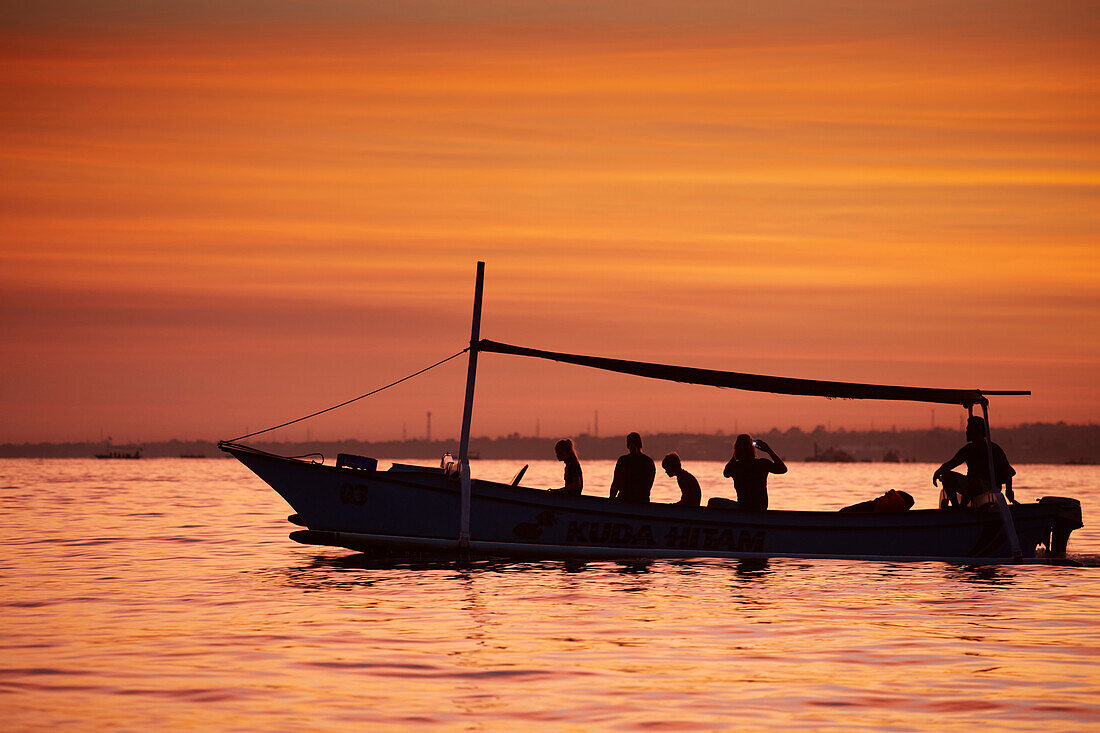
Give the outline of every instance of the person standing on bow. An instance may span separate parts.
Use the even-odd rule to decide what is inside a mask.
[[[550,491],[579,496],[583,489],[583,480],[582,471],[573,441],[569,439],[561,439],[555,445],[555,453],[558,460],[564,462],[564,486],[557,489],[550,489]]]
[[[1012,478],[1016,472],[1009,463],[1005,453],[997,443],[991,443],[995,473],[995,481],[990,480],[989,452],[986,441],[986,423],[982,417],[972,416],[968,420],[966,430],[967,443],[954,456],[939,467],[933,475],[933,486],[942,481],[940,508],[944,510],[948,506],[967,506],[974,497],[992,491],[999,491],[1002,484],[1005,488],[1005,497],[1010,501],[1017,504],[1012,487]],[[966,476],[952,470],[963,463],[967,465]]]
[[[733,455],[724,468],[723,475],[733,479],[737,498],[734,508],[750,511],[765,511],[768,507],[767,478],[769,473],[784,474],[788,469],[778,455],[762,440],[753,440],[749,434],[741,434],[736,438],[733,448]],[[767,453],[771,459],[758,458],[755,451],[756,447]]]
[[[651,489],[655,476],[655,464],[652,458],[642,452],[642,442],[640,434],[633,432],[626,437],[626,445],[629,452],[619,458],[616,464],[610,489],[610,498],[632,503],[644,504],[649,502]]]

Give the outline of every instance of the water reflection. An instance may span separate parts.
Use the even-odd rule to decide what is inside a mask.
[[[419,553],[411,555],[407,554],[391,554],[356,553],[349,555],[338,556],[332,555],[315,555],[306,567],[310,569],[322,569],[327,568],[337,571],[357,569],[362,570],[440,570],[502,572],[523,572],[535,569],[552,569],[560,567],[563,561],[548,560],[528,561],[518,561],[514,559],[485,557],[467,558],[444,554],[436,555]]]
[[[732,569],[738,580],[762,580],[775,573],[775,560],[767,558],[747,558],[732,560],[627,559],[614,561],[598,561],[575,559],[553,559],[520,561],[504,558],[462,558],[451,555],[389,555],[374,553],[355,553],[346,555],[315,554],[304,564],[270,571],[286,578],[290,585],[315,590],[323,588],[342,589],[372,585],[382,578],[378,575],[359,571],[454,571],[460,579],[469,580],[479,574],[494,573],[534,573],[554,571],[567,575],[609,572],[618,576],[641,577],[667,570],[682,576],[700,576],[717,568]],[[798,569],[801,565],[788,562],[787,569]]]
[[[1000,586],[1011,585],[1015,583],[1015,577],[1013,572],[1010,568],[1000,565],[944,565],[944,576],[949,580],[972,584],[988,586]]]
[[[180,483],[107,481],[83,469],[85,463],[0,462],[1,483],[26,487],[3,496],[13,518],[0,529],[13,550],[0,559],[4,622],[0,643],[7,665],[0,688],[11,693],[14,729],[61,728],[80,709],[92,729],[208,728],[231,719],[242,729],[370,727],[372,731],[503,730],[956,730],[973,728],[1084,730],[1098,727],[1095,617],[1100,616],[1097,574],[1087,569],[812,560],[662,559],[637,565],[578,558],[524,562],[427,556],[381,557],[292,544],[272,518],[286,515],[280,500],[227,461],[200,461],[179,471]],[[841,503],[848,486],[867,486],[865,473],[844,473],[821,489]],[[180,543],[182,525],[195,525],[195,496],[219,498],[205,513],[220,519],[185,530],[191,543]],[[88,473],[89,483],[47,483],[56,474]],[[140,462],[128,471],[150,471],[153,479],[172,463]],[[1076,544],[1097,565],[1097,533]]]
[[[745,558],[738,560],[735,572],[739,577],[752,579],[757,578],[761,579],[765,578],[772,572],[769,568],[769,558]]]
[[[460,571],[472,569],[479,570],[499,570],[510,564],[504,561],[465,561],[453,558],[420,556],[414,557],[387,557],[361,553],[347,555],[314,555],[307,563],[272,571],[282,577],[288,586],[310,591],[327,590],[349,590],[373,586],[385,580],[387,576],[367,571],[434,571],[443,570]]]
[[[533,573],[556,571],[569,575],[606,571],[628,576],[637,576],[649,574],[658,560],[627,560],[612,562],[597,562],[573,559],[558,559],[519,561],[505,558],[462,558],[451,555],[355,553],[347,555],[314,555],[304,564],[270,571],[285,578],[289,586],[313,590],[327,589],[342,590],[373,585],[384,578],[369,571],[391,571],[420,572],[446,570],[455,572],[458,577],[468,581],[480,574],[495,573]]]
[[[627,560],[616,562],[615,573],[627,575],[636,575],[649,573],[654,560],[642,559],[644,560]]]
[[[566,573],[584,573],[590,569],[590,564],[588,561],[578,560],[563,560],[561,563],[561,569]]]

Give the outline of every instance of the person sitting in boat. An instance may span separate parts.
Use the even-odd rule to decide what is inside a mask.
[[[676,479],[681,492],[681,499],[674,504],[685,506],[700,506],[701,492],[699,483],[694,475],[683,469],[680,457],[676,452],[669,452],[662,461],[662,467],[668,476]]]
[[[550,491],[571,495],[581,495],[583,487],[583,478],[578,456],[572,439],[561,439],[555,445],[555,453],[558,460],[564,462],[564,486]]]
[[[1016,473],[1010,464],[1003,449],[996,443],[991,444],[996,481],[990,481],[989,453],[986,441],[986,424],[984,418],[972,415],[968,420],[966,430],[967,443],[950,459],[941,465],[933,474],[933,485],[942,482],[940,508],[967,506],[975,497],[993,490],[999,491],[1003,484],[1006,498],[1016,504],[1012,487],[1012,478]],[[968,471],[965,476],[952,470],[965,462]]]
[[[642,442],[640,434],[633,432],[626,437],[626,445],[629,452],[619,458],[616,464],[610,489],[610,498],[632,503],[644,504],[649,502],[651,489],[655,476],[655,464],[652,458],[642,452]]]
[[[914,498],[909,493],[892,489],[877,498],[841,508],[839,512],[862,513],[891,513],[907,511],[915,504]]]
[[[737,501],[723,500],[719,502],[712,500],[708,506],[751,511],[764,511],[768,508],[767,479],[769,473],[784,474],[788,469],[778,455],[762,440],[753,440],[749,434],[741,434],[736,439],[733,448],[733,455],[724,468],[723,475],[733,479],[737,497]],[[772,459],[757,458],[755,448],[765,451]]]

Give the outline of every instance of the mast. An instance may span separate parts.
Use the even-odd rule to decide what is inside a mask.
[[[1013,559],[1018,562],[1022,557],[1019,539],[1015,529],[1010,509],[1004,496],[1001,491],[999,480],[996,474],[996,470],[992,444],[988,411],[988,400],[982,400],[981,406],[985,424],[985,435],[987,451],[987,458],[989,465],[989,478],[994,501],[997,506],[1004,529],[1007,536]]]
[[[461,476],[461,505],[459,535],[459,546],[464,549],[468,547],[470,538],[471,481],[468,455],[479,342],[484,273],[484,262],[478,261],[477,266],[467,379],[459,451],[459,460]]]

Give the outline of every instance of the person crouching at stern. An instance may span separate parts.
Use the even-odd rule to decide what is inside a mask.
[[[1005,498],[1017,504],[1012,487],[1012,479],[1016,472],[1010,464],[1004,451],[997,443],[986,443],[987,427],[983,417],[972,416],[967,420],[966,433],[967,443],[954,456],[939,467],[933,475],[932,482],[935,487],[938,481],[942,483],[940,508],[967,506],[979,496],[990,491],[999,492],[1003,484]],[[964,475],[952,470],[965,462],[968,474]],[[990,477],[989,454],[991,450],[993,457],[995,475]]]

